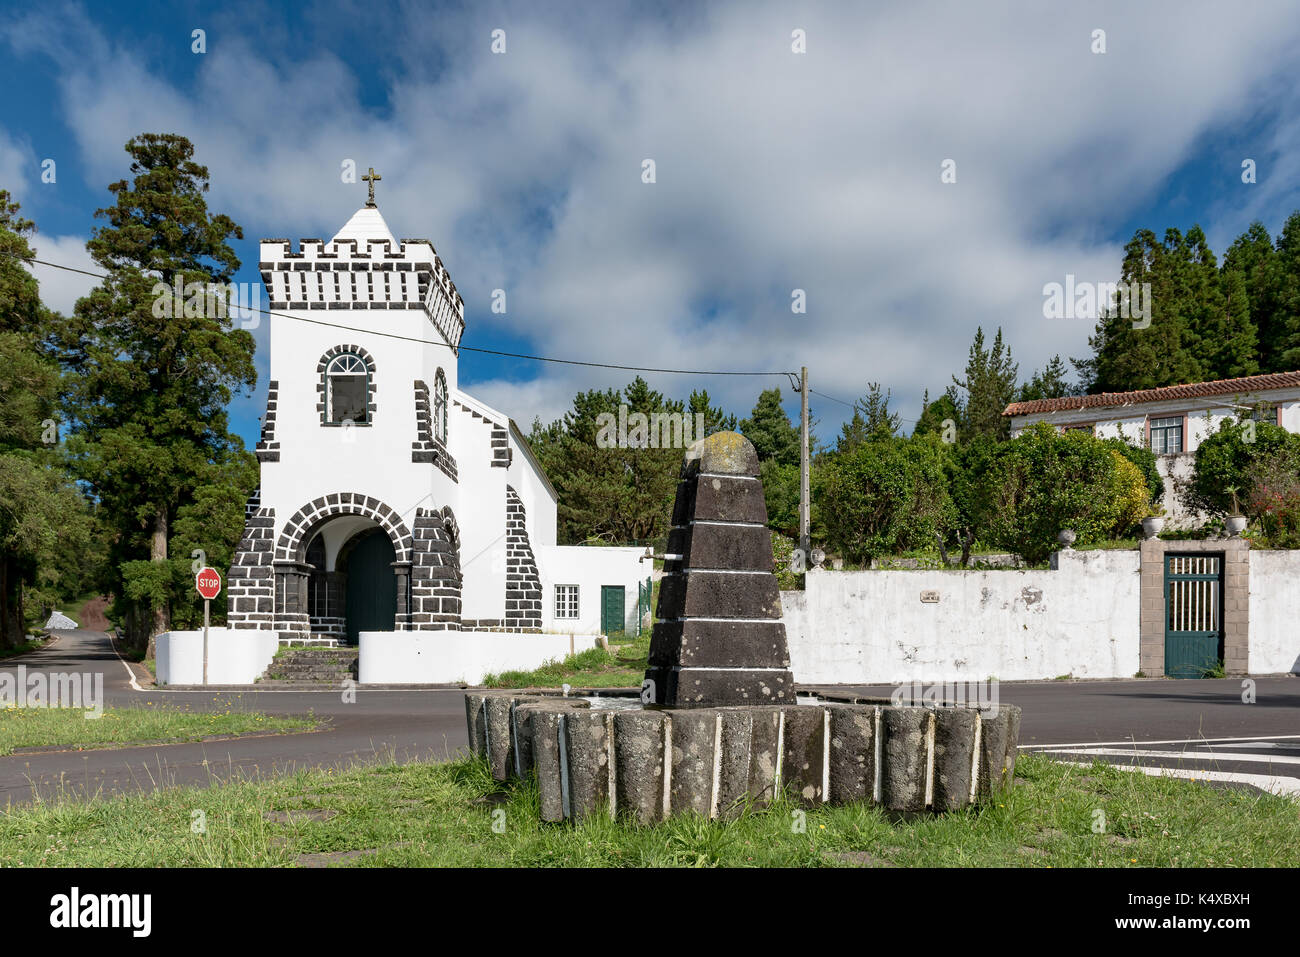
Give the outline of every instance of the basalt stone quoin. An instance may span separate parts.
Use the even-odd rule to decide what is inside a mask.
[[[795,693],[777,583],[773,570],[771,543],[757,454],[747,439],[734,432],[719,432],[696,443],[686,455],[677,490],[645,681],[645,697],[653,704],[675,708],[795,704]]]

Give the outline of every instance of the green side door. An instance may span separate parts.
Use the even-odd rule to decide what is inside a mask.
[[[606,586],[601,587],[601,630],[605,635],[623,634],[625,630],[625,586]]]

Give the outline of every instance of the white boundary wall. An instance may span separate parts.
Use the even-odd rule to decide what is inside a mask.
[[[601,636],[448,631],[444,632],[360,632],[359,684],[445,684],[456,683],[479,684],[485,675],[510,670],[534,670],[549,661],[562,659],[573,651],[581,652],[599,645]]]
[[[1300,673],[1300,601],[1300,551],[1252,550],[1249,554],[1250,572],[1248,668],[1251,674]]]
[[[213,627],[209,629],[208,684],[251,684],[263,673],[271,662],[278,647],[277,632]],[[203,683],[203,631],[174,631],[161,634],[156,641],[156,661],[158,685],[199,685]]]
[[[1056,553],[1051,570],[884,570],[853,572],[815,570],[807,574],[805,592],[781,592],[793,673],[797,682],[813,684],[959,680],[967,681],[1048,679],[1068,674],[1078,678],[1132,677],[1139,669],[1139,555],[1137,551],[1067,551]],[[921,592],[938,592],[938,602],[921,602]],[[1252,650],[1255,630],[1252,610]]]

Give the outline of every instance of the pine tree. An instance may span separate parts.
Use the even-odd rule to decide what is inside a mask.
[[[986,348],[982,328],[978,328],[970,350],[964,379],[953,378],[953,384],[964,392],[963,419],[959,427],[965,441],[980,436],[989,436],[1003,440],[1009,436],[1009,422],[1002,414],[1015,395],[1018,367],[1012,360],[1010,348],[1004,344],[1001,329],[997,330],[992,346]]]
[[[704,414],[704,430],[702,435],[695,435],[695,440],[720,431],[735,431],[737,427],[737,419],[735,415],[726,413],[722,408],[712,406],[708,390],[693,390],[688,401],[686,410],[694,424],[696,414]]]
[[[225,310],[186,291],[186,303],[155,291],[160,275],[165,285],[225,284],[240,266],[229,239],[243,237],[240,228],[227,216],[210,214],[203,195],[208,191],[208,169],[193,161],[193,144],[178,134],[143,134],[126,143],[134,179],[109,185],[116,203],[95,213],[109,224],[96,229],[86,247],[109,278],[77,304],[66,341],[65,363],[74,373],[70,402],[77,431],[69,442],[80,477],[90,485],[121,535],[115,553],[122,581],[117,598],[151,610],[146,628],[133,613],[132,642],[170,628],[170,610],[188,571],[189,555],[169,563],[169,537],[179,509],[214,479],[212,464],[247,455],[240,439],[229,431],[226,408],[234,391],[255,384],[252,333],[233,328]]]
[[[1027,401],[1059,398],[1071,395],[1073,391],[1067,379],[1067,369],[1059,354],[1051,359],[1041,372],[1036,371],[1028,382],[1021,384],[1016,401]]]
[[[657,446],[651,444],[654,415],[681,417],[686,404],[665,397],[638,377],[623,390],[592,390],[576,394],[572,408],[561,421],[546,427],[535,421],[530,440],[560,498],[557,509],[559,541],[570,544],[596,539],[609,544],[638,544],[666,537],[684,450],[664,444],[672,432],[662,429],[654,436]],[[621,405],[626,405],[626,444],[617,433]],[[646,429],[639,425],[641,415],[646,416]]]
[[[1286,371],[1281,363],[1283,330],[1279,299],[1281,279],[1279,260],[1272,239],[1263,223],[1255,220],[1243,234],[1236,239],[1225,254],[1222,269],[1225,274],[1231,271],[1239,272],[1243,277],[1250,320],[1255,329],[1257,344],[1257,358],[1260,370],[1266,372]]]
[[[1161,243],[1151,230],[1138,230],[1126,246],[1120,281],[1127,288],[1149,284],[1150,294],[1143,303],[1147,314],[1140,319],[1131,312],[1126,317],[1116,303],[1104,312],[1090,341],[1095,353],[1090,360],[1074,360],[1087,392],[1122,392],[1203,380],[1207,367],[1201,358],[1200,330],[1190,327],[1189,316],[1193,314],[1193,290],[1202,281],[1186,238],[1176,229],[1170,228]]]
[[[914,427],[913,437],[930,434],[944,435],[946,422],[951,422],[954,429],[958,429],[955,438],[961,439],[959,427],[964,415],[956,387],[950,385],[945,393],[935,400],[930,402],[927,389],[923,398],[922,411]]]
[[[1259,353],[1255,326],[1251,319],[1245,276],[1238,269],[1225,269],[1219,275],[1221,313],[1214,325],[1214,337],[1218,345],[1209,358],[1215,379],[1233,378],[1254,375],[1260,372]]]
[[[1300,210],[1289,215],[1276,244],[1276,267],[1277,311],[1275,322],[1278,332],[1276,342],[1278,351],[1276,362],[1279,371],[1300,370]]]
[[[855,402],[852,419],[841,426],[841,433],[836,446],[836,453],[849,452],[864,442],[890,438],[897,434],[901,421],[900,416],[889,411],[890,391],[886,390],[882,395],[880,383],[872,382],[868,384],[868,392]]]
[[[1214,253],[1210,249],[1204,233],[1198,225],[1189,230],[1185,238],[1190,257],[1185,318],[1187,325],[1187,348],[1193,351],[1199,367],[1199,376],[1204,379],[1221,379],[1254,374],[1258,370],[1255,329],[1250,320],[1242,276],[1235,271],[1226,275],[1219,270]],[[1239,285],[1230,297],[1224,287],[1228,281]]]
[[[783,465],[798,465],[800,461],[800,442],[799,431],[793,426],[781,405],[781,393],[779,387],[762,391],[749,419],[740,422],[740,432],[746,436],[754,446],[761,462],[772,459]]]

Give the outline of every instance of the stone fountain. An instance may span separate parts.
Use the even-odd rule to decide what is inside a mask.
[[[536,774],[543,821],[581,819],[592,814],[630,814],[648,823],[685,811],[716,818],[748,802],[767,803],[782,789],[807,805],[864,801],[898,812],[951,811],[985,799],[1012,781],[1018,738],[1020,709],[1006,705],[983,709],[930,702],[920,706],[894,704],[892,699],[797,700],[775,574],[758,458],[748,440],[733,431],[702,438],[687,452],[678,485],[647,670],[639,701],[628,707],[601,707],[607,700],[489,690],[465,695],[470,748],[488,761],[496,781]]]

